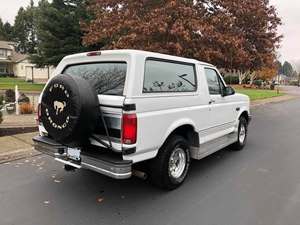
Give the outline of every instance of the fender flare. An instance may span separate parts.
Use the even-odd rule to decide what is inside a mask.
[[[159,146],[159,149],[171,134],[174,131],[178,128],[182,126],[188,125],[193,127],[194,131],[197,132],[196,130],[196,126],[194,122],[191,119],[187,118],[182,118],[178,120],[177,120],[171,124],[168,128],[166,133],[165,134],[162,138],[161,142],[159,143],[163,143]]]

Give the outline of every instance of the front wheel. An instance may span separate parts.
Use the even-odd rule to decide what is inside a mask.
[[[248,132],[248,124],[247,120],[243,117],[242,116],[239,120],[239,125],[238,130],[237,141],[233,144],[231,145],[231,149],[235,151],[239,151],[243,149],[246,144]]]
[[[150,162],[150,180],[156,185],[162,188],[170,190],[174,189],[180,186],[184,181],[187,175],[190,163],[190,156],[189,147],[186,140],[182,136],[174,135],[169,138],[159,151],[157,157]]]

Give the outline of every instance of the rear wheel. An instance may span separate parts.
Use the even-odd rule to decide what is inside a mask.
[[[246,144],[248,131],[248,123],[245,117],[241,117],[239,120],[239,124],[238,131],[237,141],[233,144],[230,146],[232,150],[237,151],[239,151],[243,149]]]
[[[166,189],[171,190],[176,188],[180,186],[184,181],[187,175],[190,163],[190,158],[189,147],[186,141],[183,137],[176,135],[169,138],[159,151],[157,157],[150,162],[150,178],[151,182],[160,187]]]

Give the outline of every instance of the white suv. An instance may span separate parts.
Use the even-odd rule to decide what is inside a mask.
[[[241,150],[246,142],[248,124],[251,118],[249,110],[249,97],[236,93],[231,87],[227,86],[217,70],[213,65],[196,60],[149,52],[132,50],[112,50],[85,53],[68,56],[63,59],[56,69],[55,75],[47,84],[40,97],[39,118],[39,127],[40,135],[34,138],[35,149],[52,156],[58,161],[64,163],[66,170],[77,168],[87,168],[114,178],[121,179],[129,178],[133,175],[147,175],[154,184],[167,189],[173,189],[182,184],[187,175],[191,158],[199,160],[227,146],[235,150]]]

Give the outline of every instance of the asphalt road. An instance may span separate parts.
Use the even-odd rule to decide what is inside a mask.
[[[108,225],[126,224],[131,225],[165,225],[170,224],[185,225],[300,225],[300,99],[282,103],[270,104],[254,109],[253,114],[254,118],[250,128],[248,143],[244,151],[240,152],[221,151],[200,161],[194,161],[187,180],[184,185],[175,191],[169,192],[162,191],[137,178],[121,181],[111,179],[90,171],[65,172],[60,164],[55,162],[48,156],[36,157],[0,165],[0,225],[91,225],[95,224]]]

